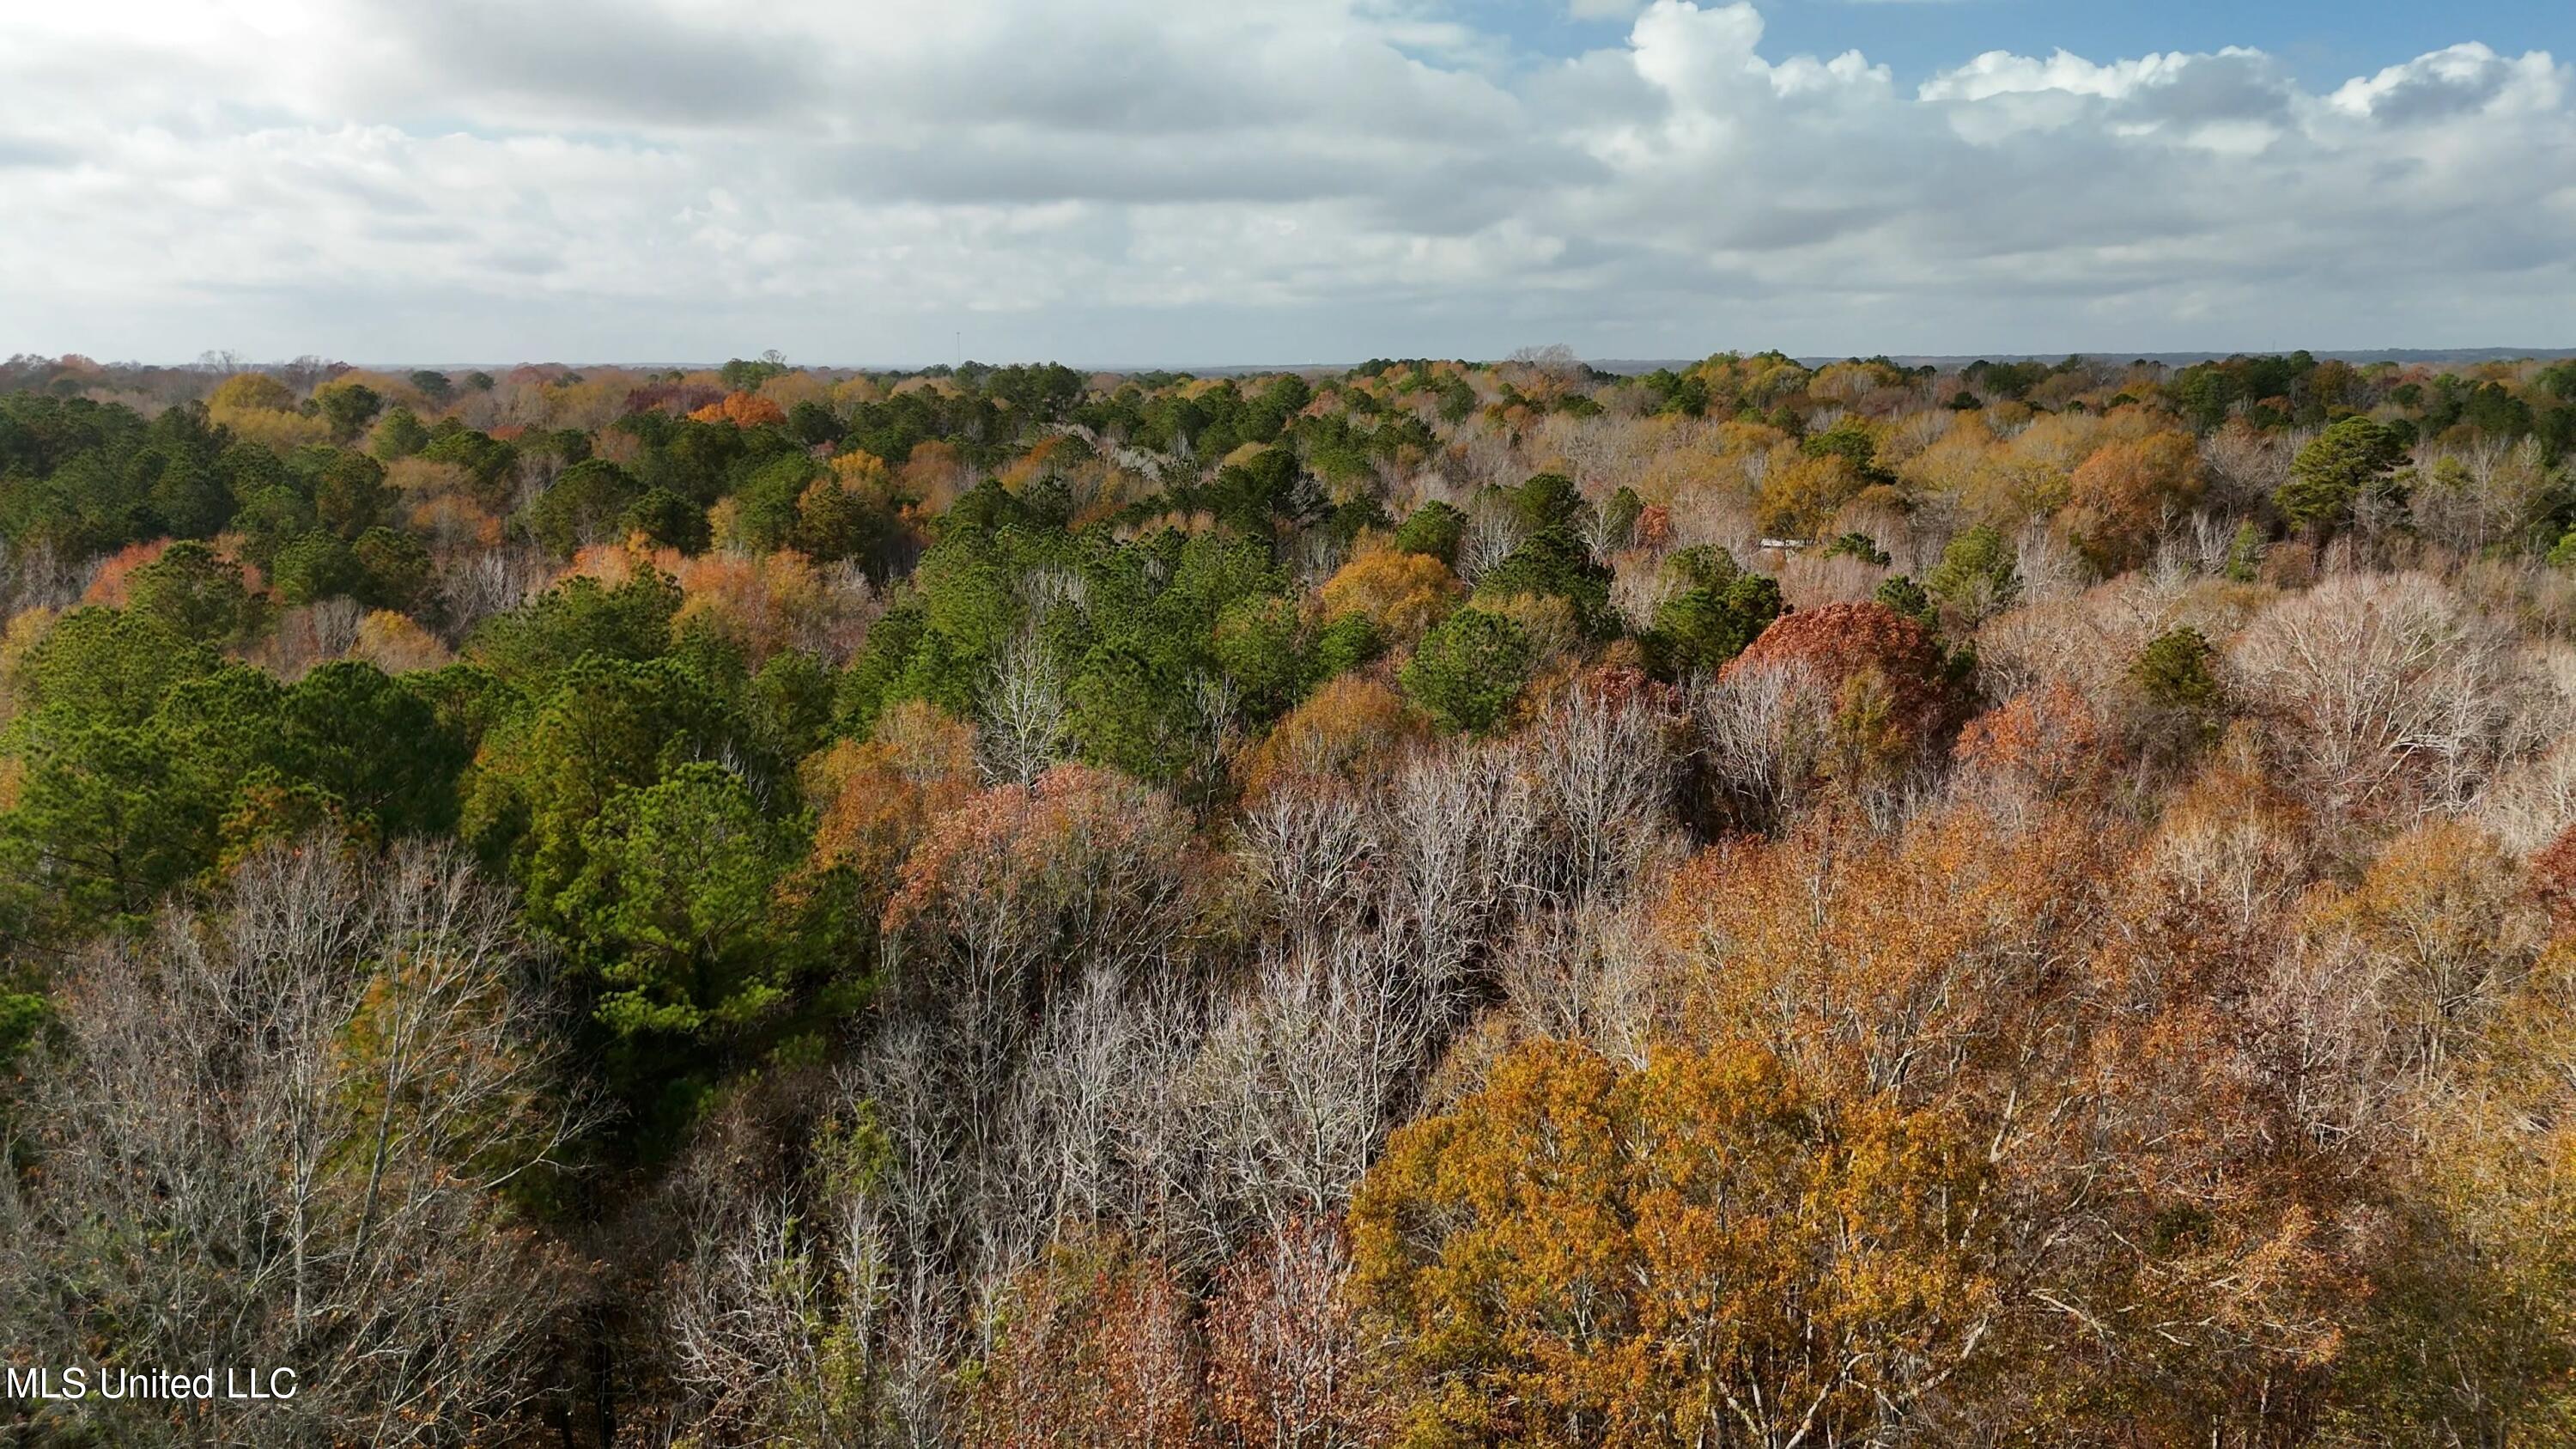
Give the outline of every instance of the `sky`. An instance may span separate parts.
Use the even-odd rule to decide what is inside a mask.
[[[1490,356],[1560,342],[1591,358],[1674,358],[1773,347],[1804,355],[2576,346],[2576,6],[2560,0],[2401,5],[2332,0],[1753,0],[944,0],[934,5],[834,0],[275,0],[14,7],[0,51],[0,350],[176,363],[210,350],[370,362],[701,362],[779,349],[793,361],[851,366],[1052,359],[1089,367],[1350,362],[1377,356]]]

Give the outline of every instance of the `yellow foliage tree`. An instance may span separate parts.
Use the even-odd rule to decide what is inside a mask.
[[[1955,1119],[1879,1096],[1854,1100],[1815,1093],[1772,1054],[1748,1045],[1656,1052],[1642,1071],[1618,1068],[1583,1047],[1540,1039],[1503,1057],[1484,1088],[1452,1110],[1399,1130],[1351,1210],[1353,1292],[1389,1335],[1411,1386],[1407,1442],[1567,1445],[1868,1443],[1971,1360],[1997,1310],[1994,1287],[1977,1264],[1984,1155]]]
[[[375,610],[363,617],[347,658],[371,663],[389,675],[440,668],[453,661],[453,655],[439,639],[410,618],[392,610]]]
[[[1384,549],[1363,554],[1342,566],[1322,588],[1321,597],[1327,619],[1362,616],[1400,642],[1412,642],[1453,607],[1463,588],[1445,564],[1430,555]]]
[[[1767,534],[1792,538],[1812,538],[1820,534],[1838,510],[1867,487],[1867,482],[1842,455],[1808,457],[1784,448],[1776,450],[1755,501],[1756,521]]]
[[[209,408],[239,411],[292,411],[296,405],[295,395],[282,382],[265,374],[244,371],[228,377],[209,394],[207,400]]]

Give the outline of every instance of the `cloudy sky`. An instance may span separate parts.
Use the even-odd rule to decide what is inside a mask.
[[[12,5],[0,51],[0,349],[174,361],[211,349],[371,361],[694,361],[776,349],[818,364],[1054,359],[1095,365],[1358,360],[1372,355],[1488,355],[1559,340],[1592,357],[1670,357],[1775,345],[1800,354],[2576,345],[2576,6],[2557,0],[2382,7],[2339,0],[1759,0],[941,0],[934,4],[813,0],[348,0],[127,4]]]

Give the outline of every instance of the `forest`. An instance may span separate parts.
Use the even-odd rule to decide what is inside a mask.
[[[1746,353],[1614,376],[1555,346],[1492,362],[1381,358],[1347,371],[1206,376],[967,364],[897,374],[744,358],[713,368],[391,369],[215,357],[185,368],[18,355],[0,377],[0,1364],[296,1371],[296,1396],[262,1403],[0,1397],[0,1443],[54,1446],[1698,1446],[1702,1449],[2263,1449],[2576,1444],[2576,360],[2401,365],[2264,354],[2177,366],[2076,357],[1943,368]]]

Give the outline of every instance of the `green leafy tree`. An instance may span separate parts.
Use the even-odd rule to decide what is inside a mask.
[[[582,831],[585,865],[556,899],[555,910],[577,958],[598,974],[598,1018],[617,1035],[683,1037],[745,1029],[784,1004],[805,955],[776,898],[776,885],[795,851],[761,811],[741,779],[709,762],[681,765],[660,781],[616,794]]]
[[[2203,712],[2216,704],[2222,690],[2213,667],[2217,650],[2197,629],[2183,625],[2153,639],[2133,663],[2129,675],[2151,702],[2173,708]]]
[[[2240,524],[2232,537],[2223,572],[2231,581],[2242,583],[2256,583],[2265,551],[2265,540],[2261,530],[2250,520]]]
[[[1449,504],[1435,500],[1426,503],[1409,515],[1395,533],[1393,546],[1402,551],[1428,555],[1454,567],[1467,522],[1465,515]]]
[[[664,656],[672,645],[672,623],[682,601],[677,583],[660,573],[647,571],[612,589],[587,576],[571,578],[518,609],[485,620],[469,641],[468,652],[505,681],[542,695],[556,678],[586,656],[618,661],[646,661]]]
[[[363,453],[345,452],[334,455],[316,477],[313,501],[316,522],[345,539],[354,539],[383,520],[393,498],[386,486],[384,465]]]
[[[925,611],[917,595],[899,596],[871,627],[864,646],[835,684],[835,726],[841,734],[862,739],[872,736],[879,713],[902,696],[896,693],[913,658],[922,647],[926,631]]]
[[[1839,457],[1849,463],[1855,475],[1868,483],[1890,482],[1890,476],[1876,466],[1876,441],[1867,424],[1857,418],[1846,418],[1826,430],[1809,435],[1800,442],[1800,451],[1810,458]]]
[[[1713,587],[1697,585],[1670,596],[1657,607],[1646,641],[1648,656],[1658,673],[1669,679],[1715,671],[1744,650],[1784,609],[1777,581],[1765,575],[1741,574]]]
[[[2348,520],[2355,502],[2383,486],[2407,457],[2406,442],[2390,428],[2367,417],[2354,416],[2333,423],[2301,450],[2292,463],[2289,478],[2274,495],[2282,513],[2296,525],[2330,530]]]
[[[271,576],[281,598],[290,605],[303,606],[325,598],[358,595],[367,586],[367,572],[349,545],[333,533],[316,530],[298,535],[280,546],[271,562]]]
[[[252,483],[232,521],[232,528],[242,536],[241,556],[265,569],[273,568],[274,559],[287,542],[316,528],[311,502],[288,483],[259,480]]]
[[[482,759],[468,783],[461,830],[489,857],[509,860],[530,890],[532,909],[542,915],[545,903],[580,871],[581,830],[619,791],[651,783],[680,761],[720,754],[730,735],[720,705],[697,676],[672,659],[635,662],[586,654],[557,674],[534,710],[505,722],[485,737]]]
[[[233,491],[216,468],[192,458],[182,457],[165,464],[149,489],[149,506],[171,535],[184,538],[208,538],[225,529],[238,507]]]
[[[506,506],[511,492],[511,478],[519,453],[511,445],[449,421],[433,429],[431,441],[418,453],[423,460],[455,466],[466,474],[468,493],[482,506],[496,511]]]
[[[371,451],[382,461],[391,462],[415,456],[431,441],[430,431],[409,408],[398,406],[389,411],[377,428],[372,440]]]
[[[1875,602],[1928,628],[1936,627],[1938,620],[1938,608],[1925,588],[1908,575],[1898,574],[1883,580],[1872,595]]]
[[[467,760],[463,739],[439,720],[432,705],[369,663],[336,660],[314,668],[284,694],[277,717],[278,742],[298,775],[335,799],[350,816],[365,819],[381,838],[442,834],[452,829],[457,817],[456,781]]]
[[[372,606],[411,614],[429,598],[434,564],[426,544],[410,534],[380,526],[360,535],[350,551],[364,578],[356,591],[362,601]]]
[[[247,588],[242,567],[216,555],[208,545],[190,539],[170,545],[159,557],[134,572],[127,585],[131,609],[154,618],[185,638],[220,647],[249,635],[259,623],[261,610]]]
[[[181,747],[163,710],[173,694],[220,671],[214,651],[149,613],[89,608],[71,613],[31,649],[16,673],[20,715],[6,732],[7,751],[19,761],[15,807],[0,813],[0,854],[19,893],[34,892],[14,914],[58,945],[72,932],[99,923],[140,917],[165,892],[203,870],[213,860],[215,833],[230,782],[210,753]]]
[[[1476,579],[1476,598],[1489,602],[1523,594],[1559,596],[1573,604],[1577,620],[1588,633],[1605,633],[1616,620],[1609,606],[1610,571],[1595,560],[1569,527],[1560,524],[1539,530],[1525,538],[1510,554]]]
[[[256,779],[279,781],[299,777],[303,768],[281,735],[280,720],[287,689],[266,671],[249,664],[228,663],[208,674],[177,682],[163,698],[152,725],[175,754],[236,795],[241,784]]]
[[[741,545],[756,551],[767,551],[792,546],[801,521],[799,503],[823,470],[813,458],[800,452],[777,458],[757,469],[734,494],[735,526]]]
[[[1533,532],[1576,522],[1588,511],[1588,505],[1572,480],[1563,474],[1548,472],[1534,475],[1507,495],[1510,507],[1525,529]]]
[[[1301,625],[1296,604],[1279,596],[1261,595],[1237,601],[1218,614],[1214,629],[1214,655],[1226,678],[1239,689],[1241,706],[1253,718],[1266,719],[1286,710],[1302,694],[1309,680],[1310,661],[1301,645]]]
[[[381,394],[362,383],[347,382],[321,388],[314,396],[314,404],[331,426],[335,438],[343,442],[356,438],[382,407],[384,400]]]
[[[40,734],[27,749],[18,806],[3,817],[6,841],[21,870],[35,874],[75,926],[141,918],[168,891],[200,873],[213,859],[223,796],[195,765],[172,749],[164,730],[83,722]]]
[[[1311,675],[1317,682],[1328,680],[1376,659],[1388,647],[1384,631],[1364,615],[1350,614],[1328,622],[1316,634]]]
[[[168,690],[182,681],[213,673],[221,664],[216,652],[151,612],[90,607],[68,613],[30,649],[15,679],[18,706],[25,716],[52,710],[56,718],[137,726],[153,717]]]
[[[1876,567],[1888,567],[1893,559],[1866,533],[1854,531],[1841,534],[1829,544],[1824,553],[1827,558],[1849,556]]]
[[[1728,550],[1714,544],[1697,544],[1678,549],[1666,557],[1661,568],[1662,574],[1678,588],[1723,589],[1745,573],[1741,565]]]
[[[1083,659],[1067,690],[1071,729],[1085,759],[1143,780],[1158,781],[1175,778],[1187,764],[1186,694],[1178,681],[1167,678],[1143,648],[1124,640],[1097,646]]]
[[[1998,529],[1979,524],[1960,533],[1946,546],[1941,560],[1924,581],[1930,596],[1972,626],[2017,601],[2022,587],[2014,548]]]
[[[756,359],[731,359],[719,369],[719,377],[727,389],[738,391],[755,391],[764,383],[790,370],[783,356],[773,348]]]
[[[1399,674],[1404,692],[1445,728],[1481,733],[1493,727],[1518,697],[1534,663],[1534,646],[1519,625],[1505,616],[1472,606],[1459,609],[1429,631]]]
[[[817,560],[876,559],[896,533],[895,519],[856,490],[843,487],[828,477],[807,484],[795,504],[795,519],[787,539],[793,546]]]
[[[710,528],[704,508],[666,487],[656,486],[643,493],[628,509],[620,524],[621,531],[642,534],[649,542],[691,555],[704,551],[711,539]]]
[[[743,686],[748,729],[761,744],[764,753],[785,765],[804,759],[828,740],[834,714],[834,678],[817,657],[797,649],[781,650],[749,678]]]
[[[526,518],[529,534],[552,553],[567,558],[583,545],[605,540],[644,492],[624,470],[611,462],[595,459],[570,466],[528,508]]]

